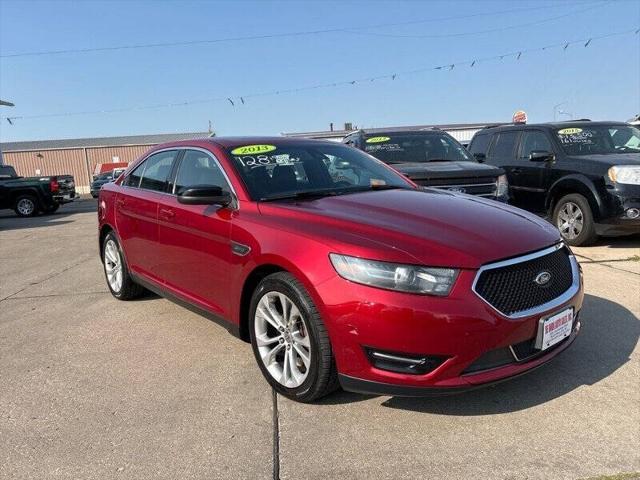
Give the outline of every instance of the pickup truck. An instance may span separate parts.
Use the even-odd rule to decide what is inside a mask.
[[[14,167],[6,165],[0,165],[0,209],[13,209],[18,216],[27,217],[36,215],[40,213],[54,213],[61,205],[75,200],[76,196],[74,178],[70,175],[65,175],[34,177],[22,177],[17,175]]]

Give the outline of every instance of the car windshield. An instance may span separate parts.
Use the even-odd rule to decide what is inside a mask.
[[[620,153],[640,153],[640,130],[634,126],[618,125],[609,125],[585,126],[581,125],[580,127],[564,127],[556,130],[556,134],[564,151],[568,155],[602,155]]]
[[[383,134],[365,137],[364,144],[364,151],[389,164],[420,162],[451,161],[476,161],[461,144],[448,135],[441,133],[426,132],[422,134]]]
[[[241,145],[231,147],[227,150],[250,193],[253,200],[268,200],[349,194],[366,190],[397,188],[414,188],[406,179],[379,162],[358,150],[341,144],[301,142],[276,145]]]
[[[98,175],[95,179],[96,180],[110,180],[112,177],[112,173],[110,172],[108,173],[103,173]]]

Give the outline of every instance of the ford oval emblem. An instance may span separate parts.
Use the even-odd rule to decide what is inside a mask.
[[[546,285],[551,279],[551,275],[550,273],[546,271],[542,271],[535,276],[534,282],[539,285],[542,286]]]

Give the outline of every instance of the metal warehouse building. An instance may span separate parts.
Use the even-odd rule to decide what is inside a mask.
[[[502,125],[504,123],[490,122],[485,123],[457,124],[423,125],[400,126],[377,128],[363,128],[368,133],[373,133],[393,131],[412,130],[420,130],[425,129],[438,128],[446,132],[463,144],[468,144],[475,133],[485,127],[490,126]],[[349,134],[359,129],[352,128],[352,124],[346,123],[343,130],[335,130],[308,132],[282,133],[283,136],[322,139],[330,140],[340,142]]]
[[[97,164],[117,162],[131,162],[140,156],[151,147],[164,142],[209,137],[209,132],[163,134],[131,136],[54,140],[14,142],[0,143],[4,164],[13,165],[20,176],[42,176],[62,174],[71,174],[75,177],[77,193],[89,193],[89,186]]]

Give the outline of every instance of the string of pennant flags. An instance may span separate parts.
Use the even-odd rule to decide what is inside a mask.
[[[232,108],[237,108],[247,104],[249,99],[253,98],[297,93],[309,91],[369,83],[385,80],[395,81],[399,77],[409,76],[424,73],[430,71],[450,71],[456,68],[464,67],[475,68],[478,64],[494,61],[500,61],[511,58],[519,61],[523,55],[535,52],[547,51],[556,48],[561,48],[564,52],[571,46],[580,45],[584,48],[589,47],[593,42],[608,38],[632,34],[636,35],[640,34],[640,26],[632,29],[621,31],[575,40],[561,42],[544,46],[518,50],[491,56],[474,58],[467,60],[380,75],[291,88],[232,96],[225,96],[168,103],[110,109],[42,114],[3,117],[12,126],[16,120],[25,120],[99,114],[107,114],[140,111],[167,108],[183,107],[193,105],[220,102],[228,102]]]

